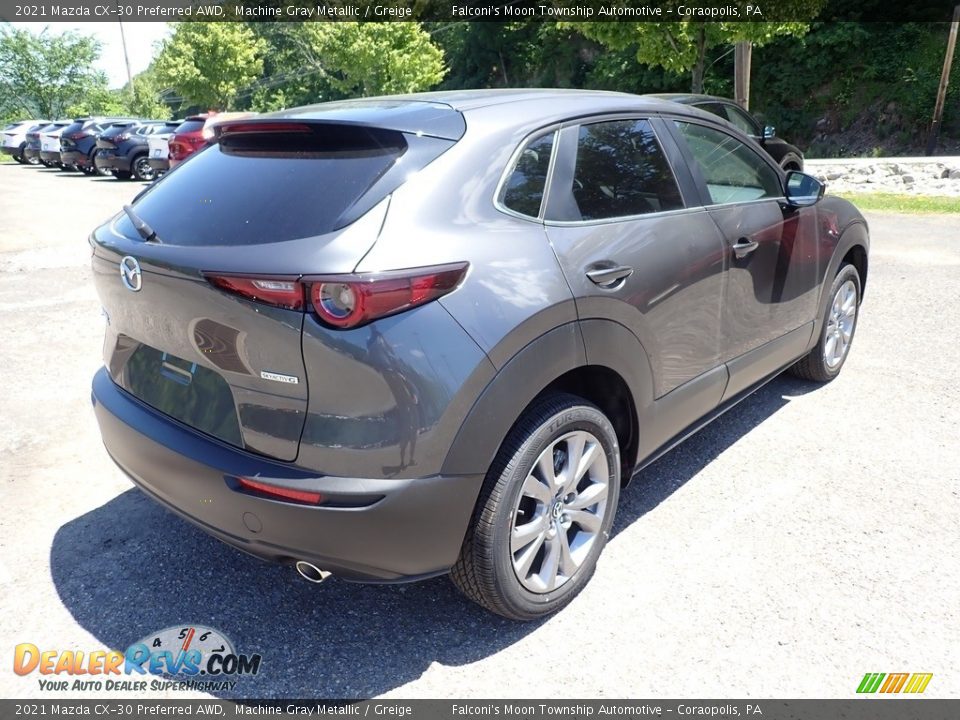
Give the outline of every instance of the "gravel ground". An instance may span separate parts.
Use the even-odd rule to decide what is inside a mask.
[[[591,584],[565,611],[543,622],[523,625],[499,619],[462,600],[445,578],[407,586],[359,586],[333,580],[317,588],[298,579],[292,570],[263,564],[216,542],[149,501],[112,465],[101,445],[89,401],[89,381],[100,363],[102,323],[87,268],[86,233],[140,190],[137,184],[0,164],[0,362],[6,382],[0,401],[0,651],[0,697],[39,697],[37,674],[21,678],[11,672],[12,648],[21,641],[52,649],[123,648],[152,631],[183,623],[201,623],[222,629],[242,652],[263,654],[262,674],[238,683],[240,696],[545,697],[850,697],[865,672],[933,672],[927,696],[960,697],[960,449],[960,393],[956,379],[960,356],[960,225],[955,217],[868,214],[874,243],[862,322],[848,363],[840,379],[823,388],[781,377],[653,465],[623,494],[615,532]]]

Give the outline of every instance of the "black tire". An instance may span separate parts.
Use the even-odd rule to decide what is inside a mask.
[[[131,164],[132,172],[133,177],[137,180],[147,182],[154,180],[157,176],[156,171],[150,166],[148,157],[144,154],[134,158]]]
[[[132,173],[128,171],[114,170],[110,173],[116,178],[122,180],[130,180],[132,176]]]
[[[830,288],[827,306],[821,319],[822,323],[818,342],[810,352],[790,368],[790,373],[802,379],[823,383],[833,380],[840,372],[848,357],[858,324],[861,295],[861,282],[858,271],[853,265],[844,263],[840,268]],[[844,354],[837,364],[832,366],[826,361],[825,350],[831,330],[829,323],[834,303],[839,291],[848,281],[854,283],[856,299],[853,315],[853,324]]]
[[[578,397],[563,393],[555,393],[544,397],[529,408],[510,431],[487,474],[458,559],[451,571],[451,580],[466,596],[492,612],[513,620],[533,620],[555,612],[567,604],[582,590],[593,574],[597,560],[605,545],[615,516],[620,486],[619,447],[614,429],[607,417],[595,406]],[[536,592],[524,586],[515,570],[510,541],[521,500],[521,489],[541,456],[555,441],[563,454],[563,437],[575,431],[584,431],[598,440],[607,462],[607,483],[605,507],[602,511],[594,504],[595,512],[602,512],[602,519],[579,566],[554,589],[548,592]],[[553,514],[542,520],[556,535],[560,518]],[[545,557],[546,546],[557,540],[539,540],[535,557]],[[574,489],[579,493],[583,480]],[[552,462],[558,462],[555,449]]]
[[[781,159],[780,164],[784,171],[789,171],[794,170],[799,171],[803,171],[803,160],[793,153],[789,153]]]
[[[16,154],[13,156],[16,161],[21,164],[28,164],[27,160],[24,155],[26,146],[26,143],[22,143],[19,148]]]

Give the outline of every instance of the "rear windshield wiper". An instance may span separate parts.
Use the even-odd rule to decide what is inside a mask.
[[[157,235],[156,231],[140,217],[136,213],[130,205],[124,205],[123,209],[140,236],[147,242],[155,242],[160,243],[162,242]]]

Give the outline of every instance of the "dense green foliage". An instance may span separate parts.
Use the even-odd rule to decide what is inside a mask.
[[[418,23],[369,23],[340,22],[334,23],[264,23],[253,26],[258,39],[268,47],[263,78],[249,85],[238,101],[238,106],[262,111],[351,97],[412,92],[431,89],[443,78],[445,71],[443,54]]]
[[[263,70],[263,56],[267,50],[267,43],[258,37],[246,24],[234,22],[186,22],[175,24],[173,35],[162,43],[159,54],[154,63],[157,81],[175,89],[187,104],[222,110],[230,108],[241,89],[260,77]]]
[[[0,27],[0,109],[6,117],[27,117],[57,119],[64,116],[69,106],[85,96],[107,91],[107,79],[103,73],[94,70],[92,64],[100,54],[100,45],[95,39],[72,32],[57,35],[44,31],[38,34],[4,25]]]
[[[678,22],[636,22],[572,23],[566,24],[610,48],[620,50],[630,48],[635,51],[637,62],[642,65],[657,66],[679,73],[691,73],[690,90],[695,93],[703,93],[708,52],[718,47],[725,49],[740,41],[751,41],[757,48],[782,35],[801,35],[806,32],[809,24],[794,22],[781,23],[765,22],[709,22],[685,20]]]

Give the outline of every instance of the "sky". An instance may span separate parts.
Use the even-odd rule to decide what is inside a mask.
[[[95,66],[107,74],[111,87],[121,88],[127,80],[119,22],[44,23],[30,22],[13,22],[12,26],[26,29],[38,34],[47,26],[51,34],[59,34],[67,30],[72,30],[82,34],[95,36],[102,44],[101,58]],[[166,23],[138,22],[123,23],[132,74],[136,74],[146,69],[152,57],[153,43],[165,37],[168,31]]]

